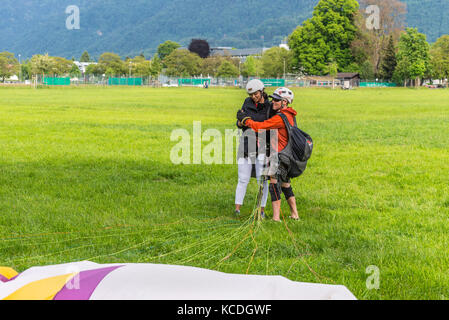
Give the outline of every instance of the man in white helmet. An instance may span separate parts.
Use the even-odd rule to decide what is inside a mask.
[[[243,130],[243,135],[241,136],[238,153],[238,184],[236,189],[235,204],[235,211],[236,215],[240,215],[240,210],[245,198],[247,187],[252,176],[260,180],[266,160],[267,153],[269,149],[269,139],[266,139],[267,142],[260,142],[259,135],[249,131],[247,127],[242,126],[238,120],[236,125]],[[246,89],[249,97],[245,99],[244,103],[240,111],[244,112],[250,118],[256,121],[262,122],[270,118],[273,114],[272,106],[267,95],[264,91],[264,85],[262,81],[256,79],[248,82]],[[268,183],[267,180],[264,184],[262,199],[262,217],[264,214],[264,209],[266,205],[268,196]]]
[[[278,136],[276,149],[279,154],[288,144],[288,131],[282,118],[279,114],[281,113],[285,115],[292,126],[294,125],[297,112],[289,106],[293,103],[294,96],[293,92],[287,88],[279,88],[271,95],[273,106],[273,110],[278,114],[263,122],[256,122],[243,112],[238,113],[237,118],[244,126],[248,127],[257,132],[261,130],[277,130]],[[269,190],[271,195],[273,211],[273,221],[280,221],[281,193],[284,193],[286,199],[290,207],[291,215],[290,217],[295,220],[299,220],[296,204],[296,200],[291,186],[291,182],[287,175],[289,170],[281,163],[278,167],[270,168],[270,185]]]

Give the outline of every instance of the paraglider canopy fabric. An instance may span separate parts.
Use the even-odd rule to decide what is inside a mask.
[[[294,282],[280,276],[267,276],[230,274],[192,267],[149,264],[116,264],[102,265],[87,261],[75,263],[31,268],[19,274],[12,280],[5,282],[0,282],[0,299],[25,300],[171,300],[330,300],[355,300],[355,296],[344,286]],[[3,271],[2,275],[6,278],[14,274]]]
[[[14,270],[12,268],[4,267],[0,267],[0,282],[7,282],[14,278],[14,277],[18,275],[18,273]]]

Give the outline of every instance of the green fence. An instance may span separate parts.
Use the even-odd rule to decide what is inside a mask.
[[[361,82],[360,85],[360,87],[395,87],[397,86],[396,83],[382,82]]]
[[[285,87],[285,79],[261,79],[261,80],[267,88],[268,87]]]
[[[204,85],[204,83],[208,83],[210,86],[211,81],[212,80],[208,78],[204,79],[198,78],[200,79],[178,79],[178,86],[187,85],[195,86]]]
[[[56,85],[69,86],[71,83],[70,78],[66,77],[67,78],[55,77],[44,77],[42,83],[45,85]]]
[[[120,85],[137,86],[141,86],[142,84],[142,78],[109,78],[108,81],[108,85]]]

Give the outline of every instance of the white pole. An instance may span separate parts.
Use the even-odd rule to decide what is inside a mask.
[[[18,55],[19,59],[19,82],[21,82],[21,54]]]
[[[284,58],[284,79],[285,81],[286,73],[286,61]]]

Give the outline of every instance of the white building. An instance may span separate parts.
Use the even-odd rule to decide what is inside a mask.
[[[85,74],[87,66],[92,65],[90,64],[95,64],[95,65],[98,63],[94,62],[84,62],[74,61],[74,64],[78,67],[82,74]]]
[[[283,48],[287,50],[290,50],[289,46],[287,45],[289,44],[283,43],[282,43],[278,46],[281,48]]]

